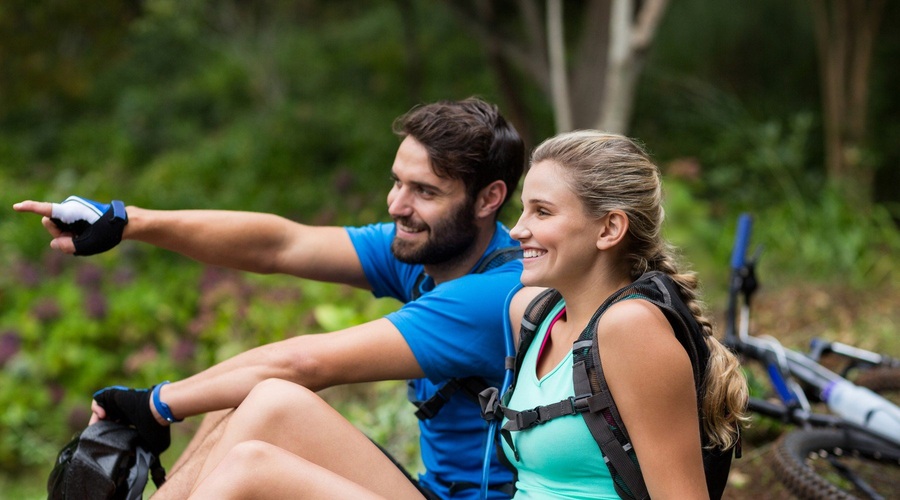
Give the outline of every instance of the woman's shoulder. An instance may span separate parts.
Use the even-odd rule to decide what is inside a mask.
[[[600,317],[596,325],[596,334],[599,342],[609,351],[634,351],[638,353],[653,351],[658,355],[668,351],[683,351],[674,334],[674,330],[663,312],[660,308],[648,301],[638,298],[624,299],[610,306]]]

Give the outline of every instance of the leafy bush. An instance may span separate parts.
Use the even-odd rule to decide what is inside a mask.
[[[367,293],[344,287],[270,276],[246,276],[216,268],[205,268],[155,251],[136,248],[126,243],[116,251],[87,261],[47,252],[39,262],[16,259],[0,286],[0,368],[0,404],[6,409],[0,416],[0,463],[6,471],[50,464],[59,448],[88,422],[90,394],[103,386],[119,384],[144,388],[165,379],[180,379],[257,345],[312,331],[326,331],[373,319],[397,306],[389,301],[376,301]]]

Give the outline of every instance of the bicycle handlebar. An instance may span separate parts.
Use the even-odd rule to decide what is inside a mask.
[[[752,228],[752,216],[748,213],[742,213],[739,217],[735,240],[731,258],[731,266],[732,270],[738,270],[744,266],[750,236]]]

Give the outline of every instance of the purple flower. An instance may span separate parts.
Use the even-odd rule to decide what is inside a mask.
[[[85,299],[85,309],[88,317],[95,320],[101,320],[107,316],[107,300],[102,292],[94,290],[90,292]]]
[[[222,268],[213,266],[206,266],[204,270],[202,277],[201,276],[199,287],[201,291],[208,291],[213,289],[228,278],[228,271]]]
[[[118,286],[125,286],[130,284],[133,282],[135,275],[133,268],[126,266],[121,266],[116,268],[113,277],[113,282]]]
[[[44,253],[43,262],[43,268],[46,274],[51,277],[56,277],[61,274],[70,260],[69,256],[57,251],[48,251]]]
[[[193,340],[187,339],[182,339],[173,347],[171,354],[172,359],[177,363],[186,363],[193,359],[196,351],[196,344]]]
[[[99,288],[103,278],[103,273],[102,269],[95,265],[89,264],[84,264],[77,269],[76,278],[76,282],[85,289],[92,290]]]
[[[19,261],[15,267],[16,274],[21,284],[28,288],[32,288],[38,286],[41,281],[41,276],[38,268],[34,265],[25,261]]]
[[[4,366],[6,362],[18,353],[21,347],[21,338],[17,332],[11,330],[3,333],[0,337],[0,367]]]
[[[126,373],[133,374],[137,372],[146,365],[154,361],[158,358],[158,352],[156,348],[151,345],[144,345],[141,349],[133,353],[127,357],[123,364],[123,367]]]
[[[63,400],[65,396],[65,388],[59,382],[53,382],[49,385],[48,389],[50,396],[51,401],[54,406],[59,405]]]
[[[38,301],[32,308],[32,314],[41,322],[46,323],[58,319],[61,315],[61,309],[57,301],[51,298],[45,298]]]

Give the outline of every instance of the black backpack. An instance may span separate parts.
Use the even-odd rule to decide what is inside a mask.
[[[643,499],[649,497],[631,441],[606,384],[596,339],[596,324],[602,314],[613,304],[625,298],[639,297],[652,303],[662,310],[689,356],[692,364],[697,393],[702,399],[704,378],[709,354],[701,328],[680,296],[676,285],[668,275],[654,270],[611,295],[596,312],[573,346],[573,382],[576,396],[557,403],[523,411],[515,411],[506,407],[515,387],[515,380],[499,401],[497,388],[490,388],[480,395],[485,420],[508,418],[500,433],[519,459],[509,432],[525,430],[558,417],[580,414],[600,447],[619,496],[626,499]],[[523,318],[520,333],[520,340],[514,364],[514,378],[520,370],[524,355],[535,336],[538,327],[561,298],[558,291],[551,289],[538,295],[529,305]],[[709,449],[703,432],[703,460],[709,494],[712,499],[721,498],[726,484],[732,458],[732,450]]]
[[[48,500],[116,499],[141,500],[149,476],[159,488],[165,481],[165,471],[156,455],[147,450],[135,429],[124,424],[102,420],[86,428],[61,450],[47,482]]]

